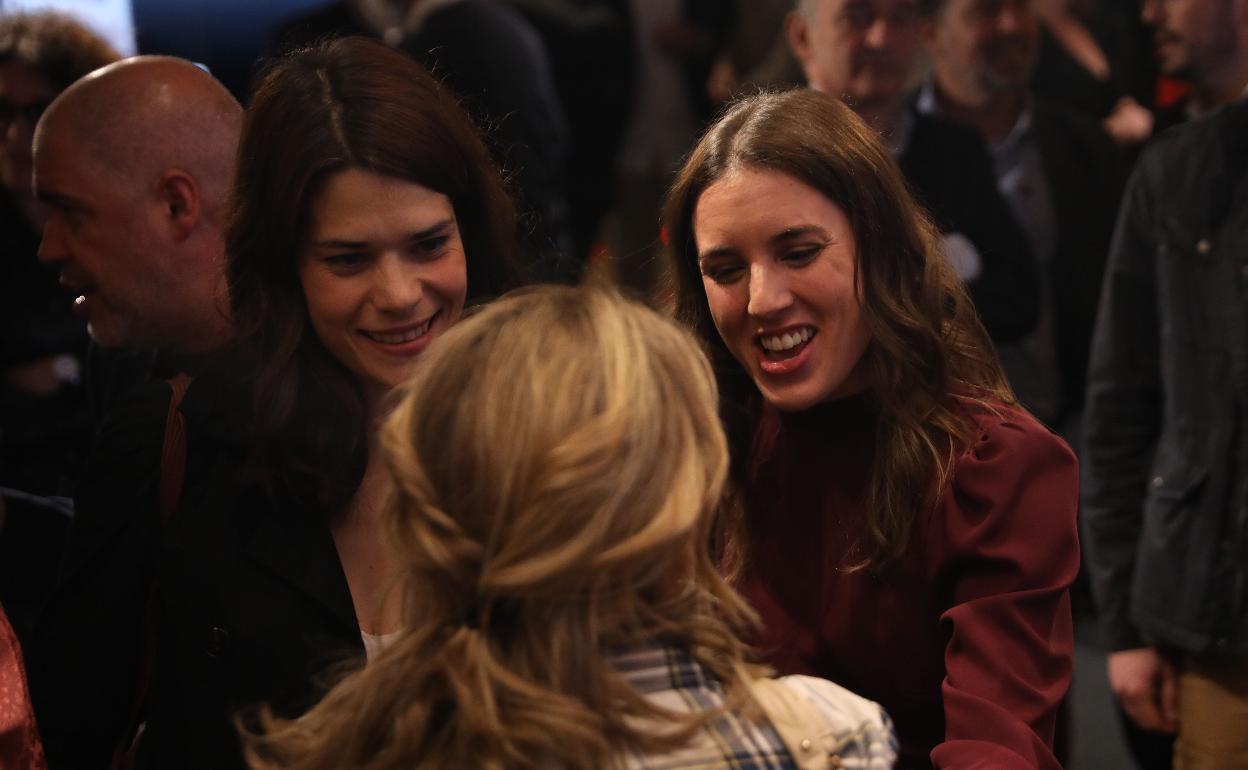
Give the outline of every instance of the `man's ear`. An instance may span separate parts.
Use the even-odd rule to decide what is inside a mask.
[[[790,48],[795,57],[802,66],[809,81],[809,68],[808,63],[813,55],[809,32],[809,23],[802,11],[794,10],[787,13],[785,20],[785,33]]]
[[[164,216],[172,228],[178,240],[184,240],[193,232],[202,214],[201,192],[198,184],[190,173],[180,169],[172,168],[166,170],[161,174],[158,184],[157,192]]]

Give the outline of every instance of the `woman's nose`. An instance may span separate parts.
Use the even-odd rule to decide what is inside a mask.
[[[784,310],[792,304],[793,298],[789,285],[789,278],[781,267],[763,263],[752,264],[750,271],[748,311],[750,315],[761,318],[766,318]]]

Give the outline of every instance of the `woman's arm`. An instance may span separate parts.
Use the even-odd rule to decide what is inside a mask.
[[[1073,633],[1069,589],[1079,569],[1079,549],[1076,518],[1078,490],[1076,461],[1068,446],[1020,409],[1002,409],[1001,416],[983,415],[978,440],[957,461],[951,486],[923,537],[931,576],[945,606],[940,618],[947,636],[942,697],[946,722],[945,740],[930,755],[936,768],[1061,768],[1052,750],[1058,708],[1069,689],[1073,665]]]

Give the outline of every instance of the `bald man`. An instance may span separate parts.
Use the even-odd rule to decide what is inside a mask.
[[[118,692],[132,692],[138,679],[142,632],[115,619],[142,616],[149,592],[143,571],[158,546],[139,528],[115,527],[115,521],[147,521],[157,516],[156,471],[150,485],[118,485],[118,469],[140,464],[165,474],[163,455],[170,389],[162,380],[177,372],[195,372],[196,362],[224,342],[230,331],[224,272],[223,226],[242,116],[241,106],[214,78],[187,61],[161,57],[140,57],[109,65],[79,80],[52,103],[39,122],[34,139],[35,193],[49,209],[39,259],[61,266],[61,282],[75,293],[74,308],[86,318],[92,339],[104,349],[159,352],[155,362],[110,367],[105,379],[123,382],[91,385],[105,418],[94,451],[75,491],[76,512],[56,588],[39,617],[28,660],[32,698],[51,769],[106,767],[121,736],[133,734],[130,704],[115,702]],[[95,645],[131,653],[102,661]],[[126,641],[108,646],[117,635]]]
[[[38,257],[61,267],[61,283],[75,293],[74,308],[86,318],[92,339],[105,348],[155,349],[182,356],[198,356],[221,344],[230,330],[225,289],[222,227],[242,117],[242,107],[216,79],[188,61],[163,57],[135,57],[101,68],[75,83],[52,103],[39,122],[34,139],[35,191],[49,212]]]

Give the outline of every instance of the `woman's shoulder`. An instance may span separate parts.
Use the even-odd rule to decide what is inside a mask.
[[[1076,462],[1074,454],[1066,442],[1021,406],[994,399],[959,399],[957,409],[973,428],[966,445],[955,461],[954,477],[965,471],[973,471],[985,466],[999,472],[1001,464],[1028,468],[1035,464],[1069,466],[1073,469]]]
[[[790,675],[776,678],[775,683],[796,696],[820,714],[830,723],[856,728],[864,724],[878,728],[891,728],[891,721],[880,705],[829,680],[807,675]]]
[[[975,430],[953,464],[941,504],[937,507],[929,534],[939,533],[949,554],[978,553],[984,542],[1016,544],[1019,548],[1075,547],[1078,500],[1078,466],[1074,455],[1066,443],[1021,407],[996,401],[963,402],[963,411]]]
[[[844,760],[852,758],[865,767],[891,767],[896,758],[897,744],[891,719],[879,704],[856,694],[826,679],[802,675],[792,675],[756,683],[754,691],[769,719],[789,744],[810,745],[796,737],[808,733],[812,740],[822,741],[830,752]]]

